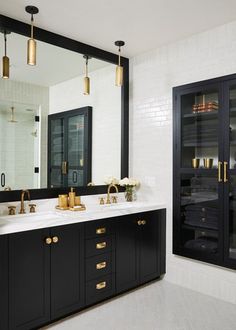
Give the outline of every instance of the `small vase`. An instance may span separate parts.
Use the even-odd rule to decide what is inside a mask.
[[[126,187],[125,196],[127,202],[132,202],[133,200],[133,187]]]

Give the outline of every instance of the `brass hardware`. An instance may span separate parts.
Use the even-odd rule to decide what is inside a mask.
[[[9,215],[15,215],[16,213],[16,206],[8,206],[9,211]]]
[[[112,203],[117,203],[117,196],[112,196]]]
[[[2,58],[2,78],[5,79],[9,79],[10,75],[10,61],[8,56],[7,55],[7,34],[11,33],[9,32],[11,31],[4,30],[4,56]]]
[[[21,195],[21,203],[20,212],[18,213],[23,214],[27,213],[25,211],[24,202],[24,197],[26,192],[27,194],[29,202],[30,200],[30,194],[29,190],[22,190]]]
[[[142,220],[138,220],[137,223],[139,226],[142,225]]]
[[[65,175],[67,174],[68,170],[67,171],[68,166],[66,165],[68,165],[67,161],[62,161],[61,168],[62,174]]]
[[[199,168],[200,163],[200,159],[199,158],[195,158],[193,159],[192,160],[192,168]]]
[[[227,168],[228,162],[224,161],[224,177],[223,181],[226,182],[228,182],[227,175]]]
[[[36,209],[36,204],[29,204],[30,209],[30,213],[35,213],[36,211],[35,207]]]
[[[106,287],[106,281],[102,282],[101,282],[97,284],[96,285],[96,289],[98,290],[102,289]]]
[[[106,262],[104,261],[105,262],[101,262],[97,264],[96,265],[96,269],[99,270],[105,268],[106,268]]]
[[[10,186],[8,186],[4,188],[4,191],[11,191],[12,190]]]
[[[145,225],[146,224],[146,220],[142,220],[142,225]]]
[[[100,228],[97,228],[96,230],[96,234],[102,234],[106,233],[106,228],[104,227]]]
[[[110,192],[111,188],[115,188],[117,194],[119,192],[117,186],[115,184],[111,184],[108,186],[107,195],[106,204],[111,204],[110,197]]]
[[[115,82],[116,86],[121,87],[123,84],[123,67],[121,65],[121,54],[120,56],[121,51],[121,47],[125,45],[125,42],[120,40],[115,42],[115,45],[118,46],[118,64],[116,68],[116,78]]]
[[[220,160],[218,163],[218,182],[222,182],[221,173],[222,166],[222,162]]]
[[[58,244],[59,238],[57,236],[53,236],[55,237],[52,237],[52,242],[56,244],[57,242]]]
[[[37,7],[33,6],[26,6],[25,8],[26,12],[30,14],[31,16],[31,30],[30,39],[28,40],[27,47],[27,64],[30,65],[35,66],[36,64],[36,42],[34,38],[34,17],[33,15],[37,14],[39,11]]]
[[[205,158],[203,159],[204,165],[204,166],[207,170],[208,169],[212,168],[213,164],[213,159],[211,158]]]
[[[106,248],[106,242],[100,242],[102,243],[97,243],[96,245],[96,249],[102,249]]]
[[[52,243],[52,238],[48,237],[45,239],[45,243],[48,245],[51,245]]]
[[[102,198],[101,196],[99,204],[102,205],[106,204],[105,203],[103,196]]]

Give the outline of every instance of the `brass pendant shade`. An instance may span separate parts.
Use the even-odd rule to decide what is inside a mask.
[[[5,79],[9,79],[10,75],[10,61],[8,56],[7,55],[7,39],[6,35],[10,33],[11,32],[4,31],[4,56],[2,58],[2,78]]]
[[[123,41],[117,41],[116,40],[115,45],[119,47],[118,50],[118,64],[116,68],[116,73],[115,84],[118,88],[119,87],[123,86],[123,76],[124,72],[123,71],[123,67],[121,65],[121,54],[120,56],[121,51],[121,47],[125,45],[125,42]]]
[[[86,55],[82,56],[84,57],[86,61],[85,64],[85,72],[84,83],[84,87],[83,94],[85,95],[89,95],[90,93],[90,78],[88,76],[88,61],[90,58],[90,57]]]
[[[30,65],[35,66],[36,64],[36,45],[37,45],[35,40],[31,38],[27,41],[27,64]]]
[[[33,6],[26,6],[25,9],[27,13],[31,14],[31,33],[30,38],[27,43],[27,63],[28,65],[35,66],[36,64],[36,49],[37,44],[34,38],[34,15],[38,13],[39,11],[37,7]]]

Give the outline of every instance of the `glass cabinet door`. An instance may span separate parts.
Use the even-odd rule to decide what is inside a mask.
[[[49,132],[49,151],[50,149],[49,156],[49,169],[48,173],[49,177],[50,187],[63,187],[64,185],[65,177],[67,169],[66,168],[67,165],[65,157],[65,144],[64,140],[65,132],[65,122],[63,118],[59,118],[57,119],[53,119],[50,121]]]
[[[226,125],[225,136],[225,141],[224,172],[224,181],[226,201],[225,205],[226,209],[225,214],[226,219],[225,230],[225,257],[228,262],[236,264],[236,81],[234,80],[227,84],[226,88],[225,93],[227,97],[226,108],[228,115],[225,116]]]
[[[221,99],[220,84],[215,85],[207,85],[196,88],[185,90],[178,97],[178,110],[180,113],[179,127],[176,128],[179,133],[177,146],[181,149],[176,153],[181,156],[177,161],[176,165],[179,166],[178,173],[177,184],[180,188],[179,195],[179,216],[177,220],[180,226],[178,244],[180,248],[186,255],[190,254],[203,259],[206,258],[217,259],[222,255],[221,234],[222,221],[221,217],[223,208],[219,202],[223,195],[223,189],[220,176],[223,164],[218,168],[219,162],[223,161],[223,142],[221,138],[222,125],[221,118]]]
[[[84,169],[86,165],[85,162],[84,151],[85,153],[84,147],[85,121],[84,114],[73,116],[68,119],[68,186],[74,187],[79,186],[83,186],[84,182]]]

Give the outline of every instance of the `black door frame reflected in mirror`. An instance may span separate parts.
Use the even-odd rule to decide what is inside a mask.
[[[105,61],[112,64],[118,64],[118,55],[106,51],[66,37],[46,30],[35,27],[34,35],[37,40],[82,54],[86,54],[96,59]],[[123,85],[121,88],[121,178],[128,176],[129,150],[129,59],[121,56],[121,64],[124,68],[124,76]],[[30,25],[6,16],[0,15],[0,30],[9,30],[12,32],[25,36],[30,36]],[[56,198],[58,194],[66,192],[69,188],[51,188],[47,189],[30,189],[32,199]],[[98,186],[81,187],[76,188],[76,192],[81,195],[100,194],[105,193],[107,189],[107,185],[100,185]],[[20,196],[20,190],[15,190],[9,191],[0,192],[0,202],[6,202],[19,200]],[[124,190],[121,187],[120,190]]]

